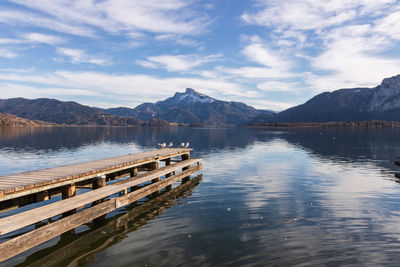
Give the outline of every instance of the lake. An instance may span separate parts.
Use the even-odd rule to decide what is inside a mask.
[[[400,181],[393,176],[398,169],[393,162],[400,153],[400,129],[328,129],[206,128],[66,128],[0,128],[0,175],[87,161],[155,149],[158,142],[191,142],[192,158],[203,158],[204,167],[198,182],[184,189],[176,188],[167,195],[145,200],[114,212],[103,223],[89,223],[0,264],[6,266],[14,265],[51,266],[205,266],[248,265],[252,266],[279,265],[398,265],[400,258]]]

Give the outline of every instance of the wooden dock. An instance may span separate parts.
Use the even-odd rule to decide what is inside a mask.
[[[93,222],[84,224],[90,229],[84,232],[69,231],[61,235],[57,243],[36,252],[28,256],[25,260],[18,265],[23,266],[65,266],[67,261],[69,266],[81,266],[80,261],[88,255],[94,255],[102,251],[125,238],[128,234],[141,228],[151,220],[158,216],[173,205],[177,204],[177,199],[187,197],[191,195],[192,191],[200,182],[202,178],[201,174],[194,177],[189,181],[179,186],[149,200],[138,206],[130,207],[125,214],[119,214],[100,225]]]
[[[0,212],[47,200],[61,195],[61,200],[41,205],[0,219],[0,247],[0,262],[5,260],[92,220],[100,218],[106,214],[154,193],[164,188],[168,188],[174,183],[180,180],[184,182],[190,180],[190,175],[201,169],[200,159],[190,159],[190,149],[168,148],[130,155],[34,171],[0,177]],[[44,221],[52,221],[43,226],[35,228],[37,224]],[[83,194],[75,194],[78,189],[85,189]]]

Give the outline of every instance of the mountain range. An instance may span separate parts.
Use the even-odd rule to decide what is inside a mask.
[[[59,124],[76,125],[97,125],[120,126],[138,126],[144,123],[143,122],[133,117],[124,117],[114,116],[91,107],[82,105],[78,103],[69,101],[67,102],[61,101],[54,99],[41,98],[32,100],[23,98],[14,98],[10,99],[0,99],[0,113],[7,113],[16,115],[19,117],[31,120],[37,120]]]
[[[261,115],[251,120],[250,124],[285,122],[325,122],[352,121],[371,120],[400,121],[400,75],[384,79],[381,84],[373,88],[364,88],[342,89],[331,92],[325,92],[315,96],[303,104],[296,106],[275,114]]]
[[[170,123],[175,123],[189,125],[226,126],[231,126],[245,123],[259,115],[266,114],[272,114],[272,111],[259,110],[240,102],[230,102],[218,100],[202,94],[192,89],[188,88],[184,93],[177,92],[174,96],[155,103],[145,103],[140,105],[135,108],[129,108],[125,107],[104,109],[82,105],[78,103],[70,101],[66,102],[53,99],[42,98],[33,100],[22,98],[0,99],[0,113],[7,113],[16,115],[19,117],[31,120],[37,120],[59,124],[74,125],[93,125],[116,126],[166,126]]]
[[[394,121],[400,121],[400,75],[384,79],[381,84],[373,88],[364,88],[342,89],[331,92],[324,92],[312,98],[303,104],[288,109],[278,113],[267,110],[259,110],[240,102],[231,102],[215,99],[200,93],[188,87],[184,93],[178,92],[173,96],[157,103],[144,103],[134,108],[124,107],[104,109],[82,105],[71,101],[66,102],[53,99],[44,98],[31,100],[22,98],[0,99],[0,113],[9,113],[28,120],[38,120],[57,124],[78,125],[134,126],[165,126],[175,123],[189,125],[224,126],[229,126],[245,124],[254,124],[259,125],[272,123],[311,122],[337,122],[371,120]]]
[[[177,92],[174,96],[155,103],[144,103],[132,109],[123,107],[117,108],[104,109],[103,111],[116,116],[132,116],[145,121],[155,118],[161,119],[170,122],[196,125],[219,126],[228,126],[246,123],[257,116],[265,114],[272,114],[275,112],[264,110],[259,110],[240,102],[229,102],[215,99],[200,93],[188,87],[184,93]]]

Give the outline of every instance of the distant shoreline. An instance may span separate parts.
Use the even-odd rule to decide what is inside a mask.
[[[281,128],[317,128],[321,127],[328,128],[400,128],[400,121],[394,121],[371,120],[359,121],[331,122],[285,122],[263,123],[258,123],[238,125],[207,125],[199,123],[190,124],[169,122],[159,119],[153,119],[149,121],[138,124],[127,124],[123,125],[113,124],[98,124],[94,123],[80,124],[70,124],[62,123],[62,124],[37,120],[31,120],[24,118],[22,118],[12,114],[4,114],[0,113],[0,128],[7,127],[188,127],[205,128],[236,127],[258,127]]]
[[[326,127],[337,128],[396,128],[400,127],[400,122],[394,121],[384,121],[373,120],[369,121],[357,121],[335,122],[325,122],[321,123],[317,122],[288,122],[266,123],[262,123],[250,124],[242,125],[245,127],[266,127],[297,128],[316,128],[321,127],[328,128]]]
[[[83,124],[76,123],[72,124],[51,122],[39,120],[32,120],[25,118],[19,117],[13,114],[5,113],[0,113],[0,127],[61,127],[159,127],[182,126],[178,123],[170,123],[166,121],[159,119],[153,119],[149,121],[141,122],[143,121],[137,121],[140,123],[134,124],[127,123],[123,124],[117,122],[111,121],[111,123],[107,123],[101,124],[90,122]]]

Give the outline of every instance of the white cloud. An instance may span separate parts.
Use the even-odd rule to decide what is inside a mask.
[[[375,27],[368,24],[363,25],[354,25],[332,30],[323,38],[326,44],[325,51],[310,60],[312,67],[317,70],[330,71],[329,74],[316,76],[312,75],[307,78],[308,82],[315,88],[318,88],[318,91],[329,90],[329,91],[341,88],[347,88],[364,86],[371,87],[376,86],[383,78],[393,76],[400,73],[400,60],[389,56],[385,56],[380,54],[392,46],[391,41],[375,31]]]
[[[259,109],[264,109],[276,111],[281,111],[291,107],[295,106],[295,103],[290,102],[278,101],[269,100],[263,99],[255,99],[251,101],[252,106]]]
[[[307,65],[300,73],[291,73],[305,82],[302,91],[310,93],[318,93],[326,90],[330,91],[338,89],[365,86],[372,87],[377,85],[383,78],[392,76],[400,73],[400,60],[385,52],[393,48],[396,40],[400,40],[400,10],[396,0],[386,0],[378,1],[366,0],[354,1],[350,0],[332,1],[293,0],[287,1],[272,0],[268,1],[256,1],[253,12],[244,13],[241,18],[247,23],[266,27],[272,31],[270,35],[275,45],[279,45],[284,52],[292,55],[292,60],[297,58]],[[249,59],[264,65],[284,69],[286,68],[278,65],[281,54],[267,49],[261,52],[260,45],[254,45],[250,47],[259,52],[247,53]],[[289,91],[292,87],[290,81],[275,80],[257,84],[258,88],[269,91],[275,87],[282,91]],[[294,69],[290,63],[286,70]],[[307,67],[310,73],[303,73]]]
[[[24,27],[34,26],[52,30],[64,33],[81,36],[94,37],[95,35],[94,31],[86,26],[65,23],[63,20],[59,20],[34,14],[34,13],[17,10],[8,10],[0,10],[0,22],[10,25],[15,26],[26,26]]]
[[[241,16],[243,20],[248,23],[261,25],[269,27],[274,27],[278,31],[288,28],[299,30],[305,30],[322,28],[342,23],[352,18],[356,15],[354,11],[350,10],[347,10],[345,5],[340,5],[336,7],[331,7],[330,1],[293,0],[295,1],[273,1],[263,2],[259,1],[259,5],[262,6],[262,10],[252,14],[246,13]]]
[[[232,79],[233,78],[238,77],[242,77],[250,79],[268,79],[293,77],[295,75],[292,73],[286,72],[276,68],[258,67],[248,67],[228,68],[220,66],[216,70],[220,71],[227,74],[230,74]]]
[[[230,101],[239,101],[244,102],[257,108],[266,109],[281,110],[290,107],[293,103],[281,101],[275,101],[265,100],[260,97],[260,93],[247,88],[239,83],[231,82],[217,77],[207,78],[182,77],[160,78],[148,75],[131,75],[109,74],[101,72],[82,72],[60,71],[49,73],[38,73],[33,70],[28,70],[18,71],[10,70],[6,71],[0,70],[0,90],[6,92],[5,97],[17,97],[22,95],[33,98],[42,97],[53,97],[72,100],[81,99],[77,101],[85,104],[98,106],[101,101],[105,107],[131,105],[131,104],[138,105],[144,102],[153,102],[164,99],[171,96],[178,91],[182,91],[188,87],[194,88],[200,92],[215,98]],[[94,96],[87,99],[78,96]],[[108,104],[104,102],[104,98],[108,100]]]
[[[25,41],[20,39],[6,38],[0,38],[0,44],[17,44],[22,43]]]
[[[38,33],[30,33],[22,35],[22,38],[28,42],[37,43],[41,43],[53,45],[58,44],[65,42],[64,38],[62,38],[58,36],[51,35]]]
[[[153,102],[158,99],[163,99],[170,96],[177,91],[183,90],[188,87],[195,88],[201,92],[218,98],[234,100],[238,97],[246,97],[247,95],[239,84],[217,79],[185,78],[180,77],[166,78],[159,78],[147,75],[124,75],[110,74],[99,72],[79,72],[59,71],[52,73],[42,73],[0,72],[0,82],[11,84],[23,84],[32,88],[36,91],[41,90],[42,97],[46,97],[46,92],[45,88],[64,90],[64,88],[77,90],[86,92],[88,94],[92,93],[101,96],[101,100],[105,98],[110,99],[110,104],[117,99],[121,101],[121,105],[128,101],[140,104],[144,102]],[[15,96],[21,95],[20,92],[15,92]],[[93,99],[91,105],[97,100]]]
[[[167,33],[168,34],[163,34],[157,35],[153,38],[157,41],[167,41],[172,42],[185,46],[200,46],[200,42],[193,40],[194,39],[183,38],[182,35],[173,34]]]
[[[298,0],[281,1],[277,0],[263,1],[259,0],[257,6],[257,12],[247,13],[242,14],[242,18],[245,22],[269,27],[273,27],[275,31],[282,31],[283,29],[302,30],[311,30],[322,29],[334,26],[338,26],[357,18],[360,14],[365,16],[378,13],[386,10],[397,0],[386,0],[378,1],[364,0],[356,1],[352,0],[330,1]]]
[[[63,47],[65,48],[57,48],[57,52],[59,55],[69,57],[71,60],[71,62],[76,64],[79,63],[88,63],[100,65],[106,65],[111,63],[106,59],[86,54],[87,53],[83,50],[67,48]]]
[[[0,48],[0,57],[11,59],[17,57],[17,54],[13,52],[8,49],[4,48]]]
[[[259,83],[257,86],[257,88],[263,91],[268,92],[297,92],[299,91],[299,87],[298,83],[281,82],[277,81],[266,81],[268,82]]]
[[[271,51],[267,46],[260,43],[252,43],[244,48],[242,52],[250,61],[263,65],[267,67],[281,69],[288,69],[289,67],[288,61],[284,60],[283,58],[278,55],[277,51]]]
[[[281,51],[272,49],[268,47],[259,36],[252,36],[248,38],[250,42],[241,51],[248,61],[261,65],[261,67],[248,66],[234,67],[217,66],[214,70],[230,78],[235,79],[241,78],[250,79],[276,79],[292,77],[298,75],[290,70],[294,65],[293,61],[288,59]],[[244,64],[249,64],[249,62],[244,62]]]
[[[167,34],[162,34],[155,36],[155,38],[153,39],[160,41],[173,39],[177,37],[177,35],[173,34],[169,34],[169,33]]]
[[[383,58],[363,53],[349,49],[346,51],[341,50],[341,47],[351,48],[342,43],[340,46],[330,48],[321,55],[315,58],[312,62],[313,68],[324,70],[330,70],[332,74],[326,75],[322,75],[309,79],[309,83],[320,91],[325,90],[329,90],[329,91],[341,88],[347,88],[365,86],[369,87],[376,86],[383,78],[393,76],[400,73],[400,60],[387,58]],[[351,46],[351,42],[347,45]]]
[[[377,21],[376,22],[374,29],[376,32],[384,34],[390,38],[399,40],[400,38],[400,10],[382,18]]]
[[[32,32],[32,33],[21,34],[20,38],[0,38],[0,44],[16,44],[35,43],[40,43],[52,45],[63,43],[65,42],[65,39],[58,36],[46,34],[44,34]]]
[[[0,13],[0,21],[10,24],[21,23],[34,25],[67,33],[76,35],[93,36],[96,31],[102,30],[110,33],[123,32],[128,34],[132,32],[170,33],[196,35],[200,32],[204,32],[209,22],[208,18],[192,10],[189,2],[181,0],[171,0],[167,1],[159,0],[151,0],[147,1],[135,0],[115,0],[93,1],[45,0],[30,1],[14,0],[8,0],[34,10],[37,10],[47,15],[39,15],[27,12],[23,12],[12,10],[6,10]],[[52,24],[48,22],[58,22]]]
[[[170,72],[187,71],[196,67],[203,65],[203,64],[217,60],[222,56],[218,55],[211,55],[203,57],[197,56],[199,55],[190,54],[188,55],[164,55],[154,56],[148,57],[146,61],[138,60],[137,63],[142,66],[148,68],[160,68],[165,69]]]
[[[80,89],[67,88],[47,87],[37,87],[29,85],[24,85],[12,83],[0,83],[0,90],[2,93],[2,98],[11,98],[18,97],[33,98],[48,97],[52,97],[56,98],[60,100],[64,99],[69,96],[71,100],[77,97],[75,96],[95,96],[99,94],[95,93],[97,92]]]

